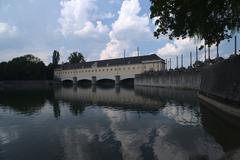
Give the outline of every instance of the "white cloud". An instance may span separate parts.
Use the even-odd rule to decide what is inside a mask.
[[[95,27],[94,24],[89,21],[87,21],[84,25],[84,27],[79,30],[74,31],[74,34],[82,37],[88,36],[89,37],[93,37],[100,36],[97,34],[104,34],[108,32],[109,30],[109,28],[105,25],[103,25],[101,21],[97,21],[97,25]]]
[[[121,7],[120,11],[118,12],[119,16],[117,20],[112,24],[112,30],[109,34],[110,40],[110,42],[106,44],[106,48],[101,52],[100,58],[103,59],[120,57],[122,53],[124,48],[130,50],[134,49],[132,47],[136,48],[135,44],[141,41],[142,41],[142,39],[146,40],[151,37],[151,34],[149,26],[149,20],[148,16],[145,15],[141,16],[138,15],[141,10],[141,8],[138,0],[124,0]]]
[[[184,39],[174,40],[173,43],[166,43],[164,47],[160,48],[157,52],[157,54],[161,57],[165,58],[179,55],[189,53],[191,50],[194,54],[195,53],[196,45],[201,46],[199,45],[203,43],[202,42],[198,42],[198,44],[195,44],[193,39],[187,38]]]
[[[94,15],[93,18],[94,19],[98,20],[111,19],[115,17],[115,15],[113,13],[109,12],[105,13],[99,13],[98,15]]]
[[[10,26],[9,24],[2,22],[0,22],[0,35],[3,35],[12,36],[16,33],[17,29],[16,26]]]
[[[108,33],[108,28],[105,24],[104,26],[101,21],[96,22],[96,26],[92,21],[91,23],[91,18],[95,16],[90,14],[92,13],[98,9],[96,5],[95,4],[95,0],[73,0],[65,1],[67,0],[62,0],[60,3],[62,7],[61,12],[61,16],[58,20],[60,27],[59,29],[62,34],[66,36],[67,35],[74,35],[84,37],[88,36],[87,37],[91,36],[96,37],[104,33]]]

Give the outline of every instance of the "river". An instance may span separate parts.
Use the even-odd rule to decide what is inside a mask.
[[[17,89],[9,88],[0,90],[0,160],[116,160],[120,159],[129,160],[198,160],[217,160],[222,158],[227,153],[240,149],[240,122],[226,115],[199,101],[197,97],[197,92],[192,90],[181,90],[158,88],[137,87],[133,88],[123,87],[107,88],[94,86],[89,88],[73,87],[65,87],[33,89],[25,88]]]

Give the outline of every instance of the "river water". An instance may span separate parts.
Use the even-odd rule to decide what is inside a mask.
[[[240,149],[240,126],[239,122],[232,119],[204,104],[198,100],[196,91],[141,87],[129,88],[103,88],[94,86],[89,88],[73,87],[66,88],[62,87],[47,89],[29,89],[25,88],[19,89],[0,89],[0,160],[116,160],[120,159],[131,160],[156,160],[217,160],[222,158],[227,153]]]

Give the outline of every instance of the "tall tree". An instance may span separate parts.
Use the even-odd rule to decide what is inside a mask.
[[[216,44],[218,45],[222,40],[231,38],[234,32],[239,31],[240,27],[240,0],[151,0],[151,8],[150,6],[151,13],[150,17],[155,20],[155,24],[157,27],[153,35],[158,38],[161,34],[164,35],[168,35],[169,39],[178,38],[195,37],[201,40],[205,40],[205,43],[209,46]]]
[[[54,66],[58,65],[59,59],[60,61],[60,56],[59,51],[55,50],[54,51],[52,57],[52,63]]]
[[[85,62],[85,60],[83,54],[79,52],[73,52],[73,54],[72,52],[68,58],[70,64],[79,63]]]

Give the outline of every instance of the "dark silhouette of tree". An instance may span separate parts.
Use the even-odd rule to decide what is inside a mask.
[[[27,55],[23,56],[14,58],[8,62],[4,62],[0,63],[0,81],[7,80],[42,80],[53,79],[53,73],[54,67],[51,63],[49,66],[45,66],[45,65],[39,58],[32,55]]]
[[[155,37],[159,38],[160,35],[168,35],[169,39],[178,38],[194,37],[204,41],[209,46],[214,44],[218,45],[222,40],[231,38],[234,32],[239,31],[240,27],[240,0],[151,0],[151,8],[150,6],[151,13],[150,17],[155,20],[155,24],[157,28],[154,33]]]
[[[70,64],[80,63],[85,62],[85,60],[83,54],[79,52],[73,52],[73,54],[72,52],[68,58]]]
[[[34,55],[26,55],[24,56],[23,56],[15,58],[8,62],[7,68],[6,79],[9,80],[41,80],[46,79],[45,72],[46,67],[44,63],[38,58],[33,56]]]
[[[53,53],[52,60],[52,64],[56,66],[57,65],[58,65],[60,59],[60,55],[58,51],[56,50],[54,50]]]

